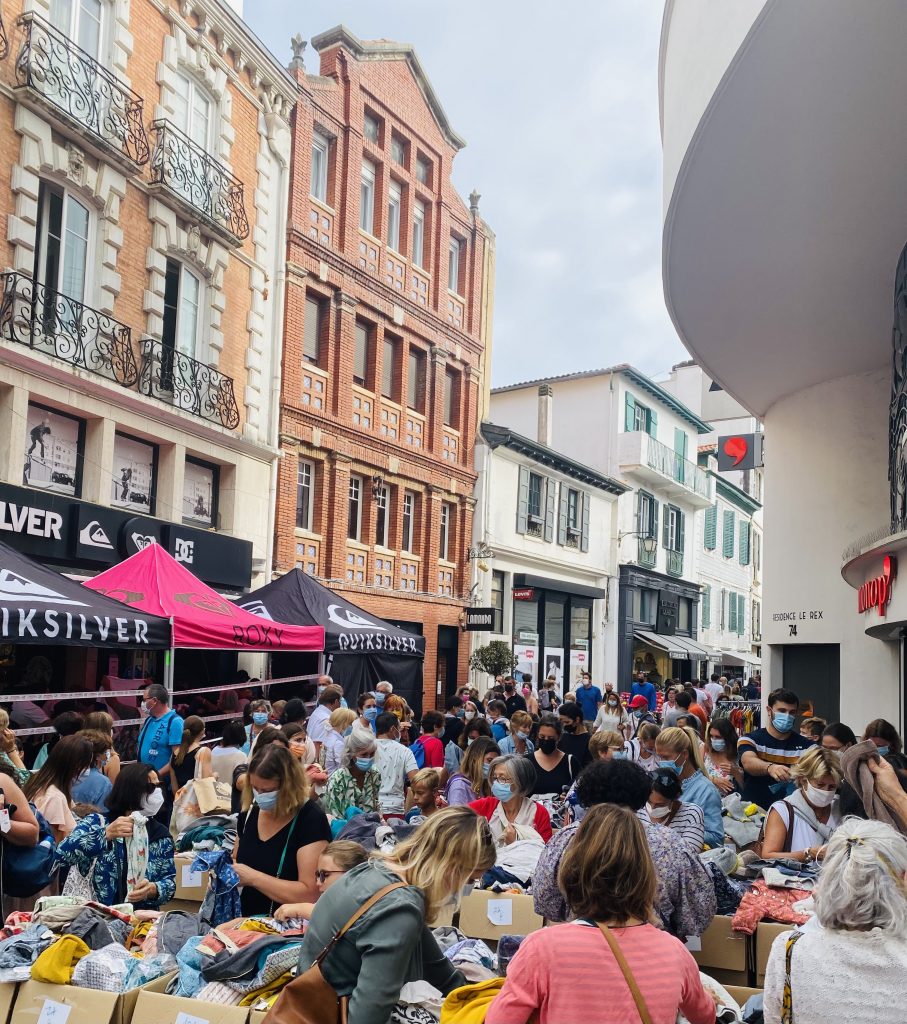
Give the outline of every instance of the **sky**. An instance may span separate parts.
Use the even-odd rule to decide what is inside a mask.
[[[661,283],[661,156],[658,116],[657,67],[662,4],[652,0],[563,0],[554,6],[535,0],[329,0],[245,0],[247,21],[280,60],[290,60],[289,38],[299,31],[305,40],[341,22],[361,39],[385,38],[413,44],[453,127],[468,143],[454,161],[454,184],[465,198],[475,187],[481,193],[480,212],[496,234],[497,269],[492,367],[493,386],[626,362],[654,376],[686,357],[665,309]],[[305,67],[317,73],[318,55],[309,47]]]

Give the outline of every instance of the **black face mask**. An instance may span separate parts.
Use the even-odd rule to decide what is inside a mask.
[[[550,738],[546,738],[539,741],[539,747],[542,753],[549,755],[553,753],[557,748],[557,740]]]
[[[563,728],[566,733],[575,733],[576,725],[565,725]]]

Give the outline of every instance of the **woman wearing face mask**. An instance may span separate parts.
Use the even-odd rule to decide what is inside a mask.
[[[315,744],[308,738],[305,725],[297,722],[281,726],[281,731],[288,741],[288,748],[293,756],[299,760],[313,785],[317,787],[324,787],[328,780],[328,776],[324,768],[316,762]]]
[[[90,768],[94,760],[92,744],[80,734],[61,738],[52,749],[44,765],[31,777],[23,788],[26,797],[42,813],[52,829],[55,841],[59,843],[74,830],[76,823],[70,808],[72,786],[81,775]]]
[[[591,760],[588,751],[589,740],[591,733],[585,724],[581,707],[574,701],[565,701],[560,706],[557,713],[563,728],[563,734],[559,742],[560,749],[572,757],[578,772]]]
[[[702,853],[704,838],[704,817],[702,809],[696,804],[681,801],[682,785],[677,773],[669,770],[655,770],[652,789],[645,809],[638,812],[644,821],[669,828],[676,833],[694,854]]]
[[[535,831],[545,844],[552,838],[552,831],[549,813],[542,804],[531,798],[535,781],[535,772],[531,759],[512,755],[501,755],[490,764],[489,778],[491,797],[477,800],[470,804],[473,810],[488,820],[496,843],[500,846],[508,845],[522,838],[533,838],[531,833]]]
[[[642,724],[636,736],[628,741],[626,749],[628,759],[633,761],[639,765],[645,770],[650,772],[655,769],[657,760],[655,748],[656,740],[661,730],[655,723],[647,722]]]
[[[526,703],[526,710],[531,717],[537,720],[540,715],[539,701],[534,694],[531,683],[531,676],[524,674],[522,683],[520,685],[520,691]]]
[[[251,721],[246,727],[246,743],[243,751],[250,755],[254,752],[255,744],[258,736],[269,724],[272,712],[270,701],[260,699],[251,702],[248,708],[250,713]]]
[[[561,721],[554,715],[548,714],[542,716],[537,732],[538,747],[528,760],[535,770],[536,776],[531,792],[535,795],[552,794],[560,794],[565,788],[569,789],[580,770],[571,755],[564,752],[559,745],[563,736],[563,727]]]
[[[307,969],[358,909],[387,887],[402,882],[366,911],[327,955],[321,965],[326,980],[338,991],[350,995],[348,1020],[357,1024],[387,1024],[404,983],[424,980],[444,994],[466,983],[463,975],[445,958],[428,926],[444,906],[458,903],[464,886],[495,864],[495,849],[487,823],[467,808],[448,808],[432,816],[386,856],[376,855],[338,879],[316,903],[300,951],[300,971]]]
[[[357,718],[355,712],[347,708],[339,708],[331,713],[324,734],[323,750],[324,756],[324,767],[329,779],[342,765],[342,761],[344,746],[347,737],[352,730],[353,725]]]
[[[902,742],[899,734],[891,723],[883,719],[875,719],[867,725],[862,738],[864,740],[870,740],[877,746],[880,758],[891,754],[902,754]]]
[[[499,747],[490,737],[480,736],[469,747],[464,755],[458,771],[450,775],[445,792],[445,800],[449,806],[457,806],[471,803],[482,797],[488,797],[491,793],[488,778],[491,762],[501,754]]]
[[[720,717],[710,722],[706,735],[703,761],[706,774],[715,785],[723,797],[736,790],[739,791],[743,783],[743,774],[737,760],[737,745],[738,737],[736,731],[728,718]]]
[[[629,716],[626,710],[622,707],[618,693],[607,691],[594,723],[594,732],[604,731],[609,732],[618,731],[628,738],[629,724]]]
[[[276,741],[256,751],[249,765],[249,784],[243,793],[244,812],[239,815],[237,826],[238,835],[233,854],[236,869],[242,885],[241,904],[243,916],[270,915],[281,904],[314,901],[318,896],[315,877],[318,859],[332,837],[325,813],[311,797],[311,786],[300,762]]]
[[[164,801],[158,776],[151,766],[139,762],[123,766],[107,798],[107,810],[102,813],[90,814],[79,821],[72,833],[57,846],[56,856],[60,863],[75,867],[90,880],[94,896],[102,905],[131,902],[135,909],[155,909],[171,901],[175,892],[175,867],[173,842],[166,828],[154,818]],[[127,880],[130,867],[143,862],[142,850],[147,851],[147,860],[141,878],[130,888]],[[147,840],[136,834],[135,812],[144,817]]]
[[[357,842],[346,840],[338,840],[330,843],[319,856],[315,876],[316,886],[320,896],[349,871],[368,860],[368,851]],[[282,904],[276,911],[274,917],[281,922],[299,918],[307,920],[312,916],[315,904],[311,902]]]
[[[78,735],[92,743],[93,760],[91,766],[81,774],[72,787],[71,798],[73,803],[86,804],[99,809],[106,808],[106,800],[112,788],[112,784],[103,771],[110,754],[111,737],[102,731],[84,729]]]
[[[807,863],[824,859],[826,843],[839,823],[837,793],[842,777],[838,755],[817,745],[804,753],[790,771],[797,788],[793,794],[771,805],[765,822],[762,852],[763,859],[784,858]]]
[[[500,741],[499,746],[502,754],[515,753],[524,756],[530,755],[535,751],[535,746],[529,738],[533,725],[533,721],[528,712],[516,711],[510,717],[511,732]]]
[[[323,803],[326,814],[336,818],[343,818],[351,807],[363,811],[379,811],[380,773],[373,766],[377,745],[373,732],[361,728],[357,722],[345,742],[341,767],[330,776]]]
[[[700,741],[692,730],[673,727],[660,731],[655,742],[658,768],[672,770],[678,775],[682,786],[682,799],[686,802],[696,804],[703,809],[705,827],[704,841],[711,847],[721,846],[724,841],[721,798],[717,789],[705,774],[700,752]]]
[[[359,695],[357,700],[358,718],[358,726],[363,729],[369,730],[374,734],[374,724],[379,713],[376,699],[374,693],[364,693]]]

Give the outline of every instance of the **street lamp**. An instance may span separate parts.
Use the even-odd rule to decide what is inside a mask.
[[[655,536],[647,532],[639,531],[628,531],[618,533],[617,541],[619,545],[624,538],[633,536],[642,538],[642,548],[646,555],[651,556],[655,554],[657,549],[657,540]]]
[[[494,553],[491,547],[486,542],[482,542],[476,547],[470,547],[467,551],[467,560],[477,561],[477,566],[480,571],[488,572],[488,566],[486,560],[492,558]]]

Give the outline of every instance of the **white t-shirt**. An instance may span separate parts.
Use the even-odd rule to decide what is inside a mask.
[[[327,724],[332,712],[326,705],[318,705],[312,713],[307,724],[307,736],[314,742],[324,742]]]
[[[410,773],[419,769],[411,749],[398,741],[380,737],[377,741],[377,748],[374,767],[379,771],[381,778],[379,793],[379,806],[383,814],[394,812],[402,813],[404,809],[404,794],[405,780]]]
[[[706,691],[712,699],[713,703],[717,703],[718,699],[724,695],[724,689],[720,683],[710,681],[705,687]]]

